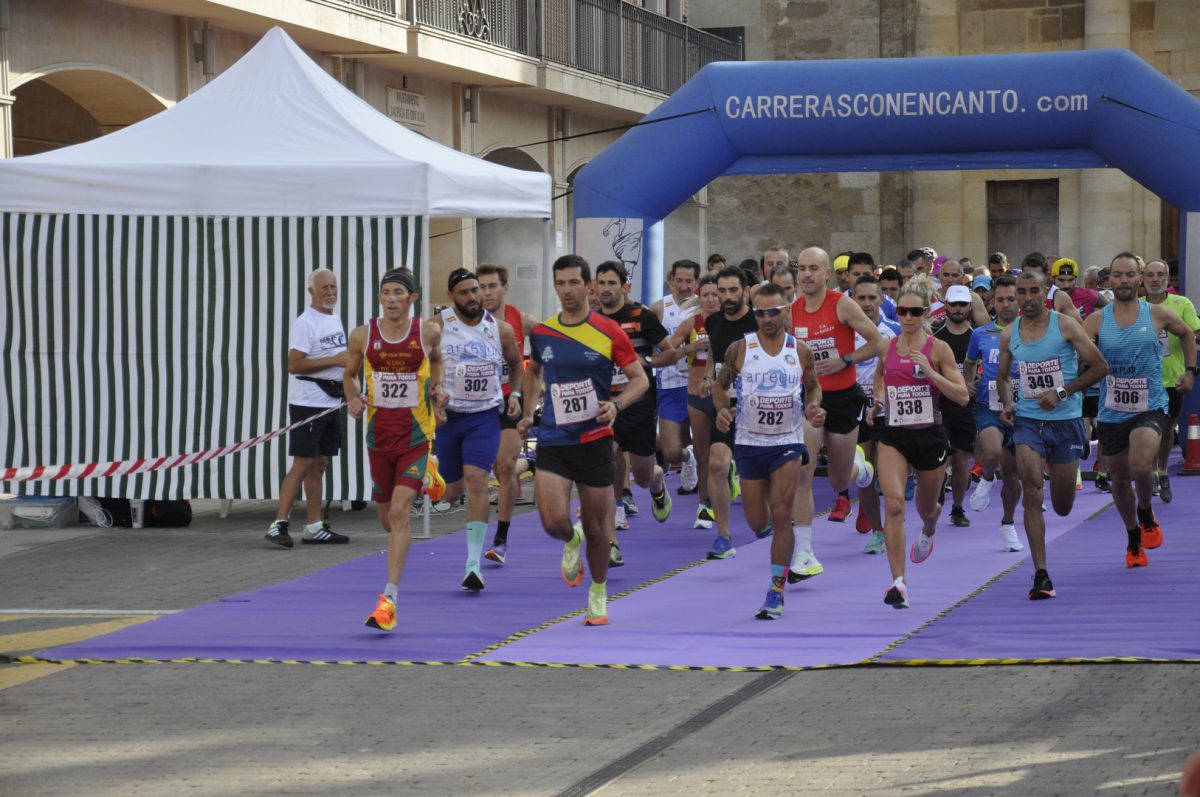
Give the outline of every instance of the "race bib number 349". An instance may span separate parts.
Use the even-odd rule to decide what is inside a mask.
[[[1064,382],[1061,362],[1057,359],[1052,360],[1023,362],[1018,363],[1020,379],[1020,384],[1022,395],[1035,399],[1039,397],[1045,392],[1054,391],[1064,386]]]

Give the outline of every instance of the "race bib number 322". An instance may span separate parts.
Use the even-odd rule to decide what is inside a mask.
[[[402,373],[373,371],[372,376],[372,403],[376,408],[391,409],[411,409],[418,406],[417,373]]]

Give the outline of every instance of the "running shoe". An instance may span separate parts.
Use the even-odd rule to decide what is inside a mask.
[[[914,497],[916,488],[915,475],[910,473],[907,478],[905,488],[905,501],[912,501]]]
[[[618,544],[615,541],[610,543],[609,568],[616,568],[624,566],[625,562],[621,551]]]
[[[1008,552],[1019,552],[1024,550],[1024,546],[1019,537],[1014,524],[1010,523],[1006,524],[1002,523],[1000,527],[1002,538],[1003,551]]]
[[[1046,569],[1038,569],[1033,576],[1033,586],[1029,592],[1029,600],[1042,600],[1056,597],[1056,591]]]
[[[797,583],[811,578],[823,573],[823,567],[811,551],[797,551],[794,556],[787,577],[788,583]]]
[[[736,550],[731,539],[718,535],[706,555],[706,560],[722,560],[735,556]]]
[[[282,547],[287,548],[292,548],[294,544],[292,539],[289,534],[289,521],[276,521],[271,523],[265,535],[266,540]]]
[[[983,479],[983,470],[981,464],[976,461],[972,466],[969,471],[970,476],[973,481],[979,481]]]
[[[896,610],[909,608],[909,604],[906,584],[900,580],[896,580],[888,589],[885,593],[884,602]]]
[[[1142,567],[1148,566],[1148,557],[1145,551],[1145,546],[1139,546],[1135,552],[1129,546],[1126,551],[1125,560],[1127,568]]]
[[[423,479],[423,492],[429,495],[431,503],[436,503],[440,502],[444,495],[446,490],[446,482],[438,470],[438,461],[435,455],[430,454],[425,475]]]
[[[1096,472],[1094,480],[1094,485],[1097,491],[1104,493],[1111,493],[1111,485],[1106,472]]]
[[[1157,497],[1161,497],[1161,484],[1159,478],[1156,473],[1152,478],[1152,496]]]
[[[663,523],[669,518],[672,507],[672,501],[664,481],[663,490],[658,496],[651,494],[652,502],[652,514],[656,521]]]
[[[693,447],[689,445],[685,450],[686,457],[682,465],[680,481],[681,481],[681,491],[688,491],[684,494],[689,494],[695,492],[698,488],[699,478],[697,468],[697,463],[693,451]]]
[[[1075,487],[1076,490],[1082,490],[1083,485],[1082,482],[1082,475],[1081,470],[1077,465],[1077,477]]]
[[[461,584],[461,588],[466,591],[479,592],[484,589],[484,581],[481,573],[476,569],[472,569],[467,571]]]
[[[970,519],[966,516],[965,511],[960,507],[952,507],[950,514],[950,520],[952,525],[956,527],[969,527],[971,523]]]
[[[392,631],[396,623],[396,607],[394,602],[386,596],[381,594],[375,609],[365,621],[366,626],[385,631]]]
[[[1171,503],[1173,496],[1172,490],[1170,484],[1168,475],[1165,473],[1159,477],[1159,485],[1160,489],[1159,496],[1162,503],[1167,504]]]
[[[621,501],[625,509],[626,515],[630,517],[638,515],[640,511],[635,501],[632,492],[627,488],[623,490]]]
[[[851,504],[849,498],[839,494],[835,502],[834,506],[829,513],[827,519],[831,522],[844,522],[851,512]]]
[[[856,486],[860,488],[865,488],[869,486],[874,479],[874,467],[867,461],[865,453],[861,445],[856,446],[854,465],[857,471]]]
[[[968,499],[968,505],[971,510],[978,512],[986,510],[990,504],[992,489],[995,483],[995,478],[989,479],[982,479],[981,477]]]
[[[618,502],[615,509],[615,521],[614,525],[616,530],[628,530],[630,527],[623,502]]]
[[[564,543],[560,572],[564,583],[571,587],[578,586],[582,579],[584,570],[582,559],[584,536],[581,524],[577,522],[573,527],[573,538],[571,542]]]
[[[755,533],[756,539],[765,539],[769,537],[773,534],[773,525],[769,522],[766,527],[761,531]]]
[[[780,618],[782,614],[784,601],[784,595],[783,590],[769,589],[767,593],[765,601],[755,615],[757,619],[764,620],[776,620]]]
[[[917,540],[910,548],[910,561],[915,564],[920,564],[927,560],[932,554],[934,547],[934,539],[922,533]]]
[[[1154,549],[1160,547],[1163,542],[1163,530],[1156,517],[1150,524],[1140,523],[1142,535],[1142,547],[1149,549]]]
[[[729,484],[730,500],[732,502],[737,500],[741,493],[740,486],[740,481],[735,463],[731,462],[728,480]]]
[[[504,565],[506,561],[507,549],[506,543],[496,543],[484,554],[484,558],[500,565]]]
[[[885,534],[881,531],[872,531],[870,539],[864,549],[864,553],[869,554],[879,554],[885,552]]]
[[[856,522],[855,526],[857,533],[864,534],[871,532],[872,530],[870,521],[862,510],[860,501],[860,507],[856,517]]]
[[[607,596],[606,592],[598,592],[594,590],[589,590],[588,605],[584,620],[585,626],[598,626],[608,624],[607,603]]]
[[[693,528],[698,529],[712,529],[715,522],[715,514],[713,508],[708,504],[704,504],[699,506]]]
[[[316,523],[307,525],[301,540],[301,544],[344,544],[349,542],[349,538],[344,535],[334,532],[327,521],[322,520]]]

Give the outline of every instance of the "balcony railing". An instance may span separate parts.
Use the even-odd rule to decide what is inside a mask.
[[[716,61],[739,61],[745,58],[742,43],[729,41],[619,0],[400,0],[397,10],[397,0],[342,0],[347,3],[394,16],[412,24],[427,25],[531,56],[666,94],[673,92],[706,64]]]

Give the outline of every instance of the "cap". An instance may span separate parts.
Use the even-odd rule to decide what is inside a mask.
[[[970,290],[962,285],[954,285],[949,287],[946,293],[945,303],[950,304],[959,302],[972,303],[972,296]]]
[[[849,256],[844,254],[836,257],[833,262],[833,269],[836,271],[847,270],[849,263]]]
[[[972,282],[972,289],[975,290],[983,289],[991,291],[993,287],[992,279],[987,275],[981,275],[975,277]]]
[[[936,250],[931,247],[927,246],[920,249],[920,250],[925,258],[931,261],[938,257]]]
[[[452,271],[448,278],[448,291],[452,292],[458,283],[468,280],[477,280],[477,275],[473,272],[465,268],[459,268]]]
[[[1067,271],[1074,276],[1079,276],[1079,269],[1076,262],[1068,258],[1061,258],[1053,262],[1051,270],[1051,276],[1056,277],[1063,271]]]

